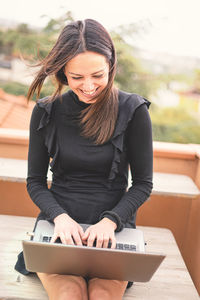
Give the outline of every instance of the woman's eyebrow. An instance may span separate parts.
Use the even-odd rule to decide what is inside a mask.
[[[104,69],[102,69],[100,70],[95,72],[90,75],[94,75],[100,72],[104,71]],[[70,74],[78,76],[83,76],[83,75],[71,72],[68,73]]]

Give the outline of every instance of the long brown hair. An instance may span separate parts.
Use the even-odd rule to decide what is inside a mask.
[[[84,21],[80,21],[72,22],[64,27],[54,46],[47,56],[40,62],[36,65],[41,67],[37,75],[31,85],[29,89],[27,97],[30,99],[36,91],[38,99],[44,82],[47,76],[54,76],[57,84],[57,88],[53,95],[49,99],[49,101],[54,101],[58,95],[60,96],[64,85],[68,85],[67,77],[65,76],[64,71],[65,65],[75,56],[86,51],[92,51],[104,55],[109,65],[109,78],[108,83],[95,102],[84,110],[81,116],[82,133],[85,137],[92,138],[96,144],[102,144],[109,140],[112,135],[113,134],[118,113],[118,94],[117,90],[113,85],[116,69],[116,52],[111,37],[103,26],[95,20],[87,19]]]

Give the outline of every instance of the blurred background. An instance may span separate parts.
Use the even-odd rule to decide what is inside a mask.
[[[75,0],[71,1],[63,0],[50,1],[0,0],[0,214],[16,216],[37,217],[39,210],[30,199],[26,190],[27,162],[30,116],[35,103],[36,97],[28,103],[26,98],[27,92],[37,70],[34,64],[47,55],[63,27],[69,22],[73,20],[92,18],[102,23],[112,36],[117,51],[118,65],[115,83],[119,88],[128,92],[137,93],[151,101],[150,112],[153,126],[154,186],[150,199],[139,210],[137,214],[137,225],[167,228],[171,230],[175,238],[180,251],[194,284],[200,295],[200,136],[200,41],[199,37],[200,21],[199,15],[200,7],[200,0],[125,0],[121,1],[113,0]],[[160,285],[156,282],[153,286],[163,287],[164,281],[167,286],[163,291],[168,290],[168,285],[182,295],[180,299],[194,299],[190,294],[193,288],[184,267],[177,267],[180,260],[176,260],[174,255],[169,248],[174,270],[179,276],[171,275],[169,267],[159,274]],[[18,248],[9,253],[9,269],[5,258],[5,272],[11,278]],[[41,97],[50,95],[54,89],[54,83],[49,79],[45,83],[41,93]],[[171,286],[166,279],[166,274],[170,274],[173,282]],[[12,284],[14,291],[19,282],[15,280]],[[15,224],[7,220],[8,226]],[[8,282],[2,282],[5,287]],[[173,290],[173,296],[169,299],[175,299]],[[14,236],[13,241],[18,237]],[[157,290],[153,289],[155,294]]]
[[[8,94],[26,96],[28,87],[33,79],[34,73],[38,70],[29,66],[46,56],[54,43],[60,31],[69,21],[79,19],[92,18],[102,23],[109,31],[114,41],[118,57],[118,69],[115,82],[119,88],[128,92],[138,93],[152,102],[150,112],[153,125],[153,137],[155,141],[200,144],[200,42],[199,37],[200,19],[198,15],[200,8],[199,0],[182,1],[178,0],[142,0],[138,1],[132,0],[117,1],[113,0],[92,1],[88,0],[80,1],[76,0],[70,1],[58,0],[54,2],[45,1],[8,0],[1,3],[0,20],[0,88]],[[41,97],[51,94],[54,88],[53,84],[49,79],[42,90]],[[12,126],[1,120],[0,127],[8,127]]]

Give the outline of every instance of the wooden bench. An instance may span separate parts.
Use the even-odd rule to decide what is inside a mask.
[[[162,252],[167,255],[165,259],[150,281],[146,283],[136,283],[129,289],[126,292],[123,299],[128,300],[132,299],[145,300],[167,299],[182,300],[195,300],[200,298],[193,284],[175,241],[171,232],[166,229],[147,227],[138,227],[144,232],[145,240],[147,243],[146,250],[152,252]],[[0,237],[0,262],[1,266],[0,279],[0,299],[5,300],[17,299],[18,300],[44,300],[48,299],[47,295],[39,280],[36,275],[24,276],[13,269],[19,252],[22,248],[20,240],[27,239],[26,232],[32,230],[36,218],[2,215],[0,215],[0,226],[1,230]]]
[[[154,185],[150,201],[148,201],[139,209],[137,217],[137,224],[140,225],[169,228],[173,233],[180,248],[181,248],[184,240],[184,236],[186,228],[188,225],[188,220],[193,200],[196,200],[200,194],[199,190],[191,178],[188,176],[177,174],[171,174],[154,172],[153,177],[153,181]],[[27,161],[23,160],[3,158],[0,158],[0,187],[3,197],[7,200],[1,204],[0,213],[5,214],[9,214],[25,216],[31,216],[35,217],[38,213],[38,209],[29,198],[25,187],[27,172]],[[18,205],[19,199],[13,196],[13,191],[15,190],[20,194],[21,206]],[[52,176],[51,170],[48,174],[49,183],[51,182]],[[131,176],[129,176],[129,187],[131,184]]]
[[[200,242],[199,235],[200,233],[198,217],[196,213],[196,207],[200,207],[200,194],[199,190],[191,178],[187,176],[178,174],[170,174],[154,172],[154,188],[150,200],[142,205],[137,214],[137,225],[167,228],[171,230],[174,236],[196,286],[200,292],[200,286],[199,282],[200,270],[199,266],[200,260],[197,254],[200,249]],[[27,160],[0,158],[0,183],[1,197],[5,201],[1,201],[0,210],[0,214],[14,215],[36,217],[39,211],[30,199],[27,193],[26,188]],[[191,245],[191,236],[198,242]],[[49,170],[48,177],[51,182],[51,173]],[[197,225],[192,226],[194,218]],[[130,184],[130,175],[129,177],[129,186]],[[190,241],[189,246],[187,241]]]
[[[164,173],[154,172],[153,177],[154,185],[153,189],[152,194],[160,195],[164,195],[169,196],[167,195],[186,197],[193,198],[197,197],[200,193],[199,189],[197,187],[191,178],[187,176],[178,174],[168,174]],[[27,161],[25,160],[12,159],[4,158],[0,158],[0,180],[6,181],[17,182],[25,182],[27,175]],[[48,171],[48,178],[51,182],[51,171]],[[131,184],[131,176],[129,176],[129,187]]]

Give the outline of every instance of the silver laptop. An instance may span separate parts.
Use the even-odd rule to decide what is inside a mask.
[[[42,220],[38,222],[35,231],[34,236],[32,240],[22,240],[26,269],[32,272],[39,272],[76,275],[90,278],[95,277],[109,279],[125,280],[139,282],[145,282],[149,281],[165,257],[163,254],[147,253],[145,251],[143,232],[141,230],[129,228],[124,228],[122,232],[116,233],[116,240],[117,244],[116,249],[69,245],[65,245],[61,243],[51,243],[49,242],[53,234],[54,229],[54,225],[46,221]],[[80,224],[85,232],[89,225],[84,224]]]

